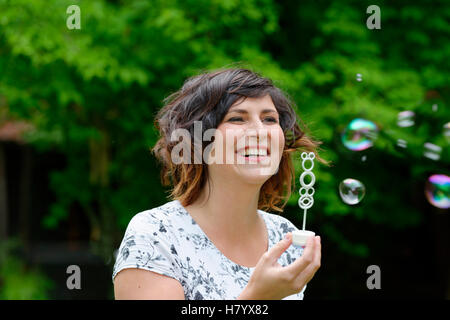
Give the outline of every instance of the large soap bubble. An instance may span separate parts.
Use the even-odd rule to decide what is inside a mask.
[[[429,177],[426,183],[425,188],[425,194],[428,201],[434,206],[442,209],[446,209],[450,207],[450,177],[446,175],[442,174],[434,174]]]
[[[345,147],[351,150],[356,151],[361,151],[370,148],[377,137],[378,131],[378,126],[373,122],[365,119],[357,118],[352,120],[343,132],[342,131],[341,139]]]
[[[339,191],[341,198],[346,204],[353,205],[360,203],[365,195],[365,186],[359,181],[355,179],[347,178],[340,183],[339,187]]]

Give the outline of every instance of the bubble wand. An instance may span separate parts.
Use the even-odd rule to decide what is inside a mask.
[[[315,235],[315,233],[311,231],[305,230],[306,218],[308,209],[311,208],[314,202],[313,196],[315,191],[313,187],[315,180],[315,176],[312,171],[314,164],[315,154],[312,152],[304,152],[301,154],[302,162],[302,167],[304,171],[301,175],[299,179],[301,186],[299,190],[300,197],[298,203],[299,207],[303,210],[303,225],[302,230],[292,232],[293,245],[303,247],[305,246],[308,238]],[[306,176],[310,176],[311,180],[308,184],[304,181]],[[312,164],[306,169],[305,165],[308,161]]]

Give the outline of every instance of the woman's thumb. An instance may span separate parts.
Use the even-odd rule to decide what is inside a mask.
[[[271,258],[275,259],[275,261],[278,260],[278,259],[281,255],[291,244],[292,240],[292,236],[291,232],[288,232],[285,236],[285,238],[276,244],[271,248],[270,253]]]

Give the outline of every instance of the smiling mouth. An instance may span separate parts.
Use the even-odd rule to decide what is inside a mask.
[[[248,147],[243,148],[236,151],[236,155],[237,154],[242,157],[249,158],[267,157],[270,156],[270,150],[266,147],[259,146],[257,147],[252,147],[248,146]]]
[[[270,157],[270,151],[267,147],[261,146],[247,146],[247,147],[237,150],[236,153],[239,157],[245,159],[245,163],[258,163],[267,161]]]

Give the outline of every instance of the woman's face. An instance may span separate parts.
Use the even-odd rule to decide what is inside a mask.
[[[220,163],[210,163],[208,169],[213,178],[215,174],[219,174],[228,179],[233,179],[242,180],[247,183],[262,184],[277,172],[284,148],[284,135],[279,122],[279,115],[269,94],[259,98],[247,98],[244,100],[239,100],[231,106],[220,125],[217,128],[222,138],[214,141],[214,155],[221,160]]]

